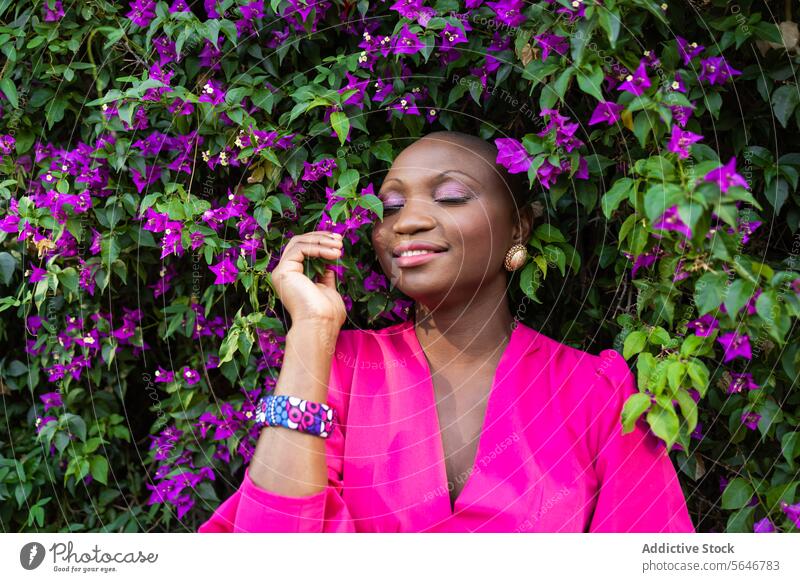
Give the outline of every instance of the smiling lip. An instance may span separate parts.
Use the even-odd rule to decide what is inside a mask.
[[[415,240],[413,241],[405,241],[401,242],[394,247],[392,253],[393,259],[398,267],[411,267],[427,263],[432,260],[438,255],[447,251],[447,247],[427,241]],[[399,256],[405,251],[426,251],[428,252],[404,256]]]
[[[402,252],[416,250],[425,250],[437,252],[441,252],[447,250],[443,246],[425,241],[404,241],[395,246],[392,251],[394,257],[399,257]]]
[[[398,267],[411,267],[427,263],[434,259],[436,257],[447,252],[445,251],[432,251],[422,254],[413,255],[407,256],[398,256],[394,258]]]

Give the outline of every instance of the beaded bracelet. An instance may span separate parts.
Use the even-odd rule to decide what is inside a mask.
[[[281,426],[325,438],[329,437],[333,429],[333,424],[337,419],[336,411],[326,404],[306,400],[298,397],[282,395],[267,395],[259,400],[255,412],[255,423],[258,428],[266,426]]]

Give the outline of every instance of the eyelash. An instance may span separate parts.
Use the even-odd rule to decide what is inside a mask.
[[[471,199],[468,197],[462,197],[460,198],[446,198],[435,200],[437,202],[456,205],[463,204],[469,201]],[[398,210],[402,206],[384,206],[384,215],[392,213]]]

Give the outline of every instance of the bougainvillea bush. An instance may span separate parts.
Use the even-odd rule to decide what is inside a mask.
[[[251,425],[255,397],[275,386],[289,321],[270,286],[270,274],[290,236],[321,228],[345,234],[345,253],[335,267],[349,313],[348,327],[385,327],[408,318],[410,304],[380,271],[369,243],[369,229],[383,214],[375,191],[397,152],[426,132],[447,129],[477,134],[499,146],[498,163],[528,178],[531,200],[541,213],[528,247],[532,259],[509,280],[517,317],[547,335],[593,353],[612,346],[626,357],[639,382],[620,419],[626,430],[641,422],[668,444],[699,531],[797,531],[800,520],[800,396],[798,377],[800,166],[797,18],[791,2],[600,0],[403,0],[380,2],[334,0],[68,2],[2,0],[0,4],[0,366],[3,424],[0,434],[0,523],[5,531],[193,531],[239,484],[256,442]],[[312,260],[309,275],[326,267]]]

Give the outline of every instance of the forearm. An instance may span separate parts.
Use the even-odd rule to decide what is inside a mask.
[[[297,497],[312,495],[324,490],[327,484],[327,468],[324,438],[281,427],[265,427],[261,432],[249,470],[252,481],[262,489],[287,496]],[[308,324],[299,322],[291,326],[287,334],[284,358],[274,394],[296,396],[313,401],[326,403],[332,358],[339,332],[338,327],[319,323]]]

